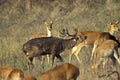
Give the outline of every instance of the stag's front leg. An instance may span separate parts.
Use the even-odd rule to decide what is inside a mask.
[[[62,57],[58,54],[56,56],[62,63],[63,61]]]
[[[33,57],[28,57],[27,55],[27,67],[29,72],[32,70],[34,66],[32,62],[33,62]]]
[[[51,67],[53,67],[55,56],[55,54],[52,54],[51,57],[52,62],[51,63]]]
[[[47,55],[48,64],[50,64],[50,55]]]

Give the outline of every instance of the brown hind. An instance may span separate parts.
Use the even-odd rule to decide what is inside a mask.
[[[97,72],[97,69],[98,67],[101,63],[103,60],[103,69],[105,65],[108,60],[109,57],[112,56],[117,60],[120,65],[120,62],[118,50],[119,45],[116,41],[110,40],[105,40],[101,45],[97,47],[93,56],[94,63],[93,64],[92,68],[95,73]]]
[[[22,70],[18,69],[13,69],[15,70],[12,70],[8,76],[7,80],[23,80],[24,76],[24,74]]]
[[[22,80],[37,80],[34,76],[30,75],[24,76],[24,79]]]
[[[0,68],[0,80],[7,80],[7,78],[10,73],[13,69],[12,67],[8,66],[3,66],[1,67]]]
[[[74,80],[78,80],[77,79],[80,73],[79,68],[78,69],[75,65],[67,63],[65,63],[52,69],[42,74],[41,75],[39,79],[40,80],[72,80],[70,79]]]

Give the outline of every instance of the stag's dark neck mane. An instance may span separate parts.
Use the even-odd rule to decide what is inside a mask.
[[[31,39],[33,40],[32,43],[38,43],[42,41],[43,42],[47,42],[45,41],[50,42],[56,43],[56,42],[60,44],[61,46],[62,44],[62,48],[65,49],[69,49],[73,47],[77,44],[77,40],[75,38],[65,39],[54,37],[45,37],[41,38]]]
[[[62,43],[61,43],[64,49],[69,49],[73,47],[77,44],[77,40],[73,38],[69,39],[63,39]]]

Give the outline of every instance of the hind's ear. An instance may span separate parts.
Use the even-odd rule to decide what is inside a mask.
[[[116,21],[115,24],[118,24],[119,22],[120,21]]]

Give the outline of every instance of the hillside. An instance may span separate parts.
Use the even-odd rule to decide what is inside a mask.
[[[109,27],[111,22],[113,22],[120,21],[120,0],[0,0],[0,66],[5,65],[9,65],[26,70],[26,61],[24,57],[24,55],[21,49],[22,49],[22,45],[28,40],[32,34],[39,33],[46,33],[46,29],[44,23],[46,21],[52,21],[53,23],[53,36],[60,37],[59,35],[59,31],[64,28],[69,28],[70,32],[72,33],[74,28],[76,28],[80,31],[108,31],[108,27]],[[80,57],[84,60],[83,64],[80,64],[81,71],[82,71],[81,75],[80,80],[89,80],[87,79],[94,80],[112,80],[116,78],[100,78],[96,77],[93,73],[89,72],[92,70],[88,67],[91,67],[91,63],[89,61],[90,54],[91,52],[91,48],[85,48],[79,53],[81,53]],[[64,59],[67,63],[68,56],[67,54],[63,55]],[[72,61],[76,66],[78,63],[76,59],[72,59],[76,61]],[[118,64],[116,69],[116,67],[112,68],[115,70],[120,70]],[[36,65],[38,66],[35,70],[39,69],[40,64]],[[120,32],[118,32],[114,35],[120,35]],[[48,69],[46,63],[45,66],[46,70]],[[64,51],[67,53],[69,51]],[[39,76],[35,74],[35,76],[37,76],[38,77]],[[120,25],[119,23],[119,27],[120,29]],[[86,71],[83,70],[87,69],[86,70]]]

